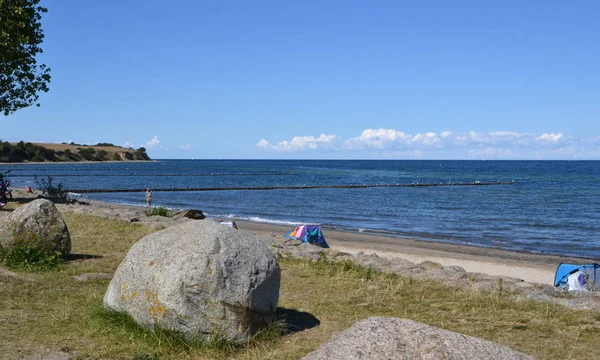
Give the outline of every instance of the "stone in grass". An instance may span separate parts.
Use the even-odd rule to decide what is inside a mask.
[[[358,322],[348,329],[340,333],[303,358],[305,360],[315,360],[326,359],[330,360],[379,359],[391,359],[432,360],[436,359],[473,360],[479,359],[483,360],[496,359],[512,360],[521,359],[534,359],[529,356],[496,343],[427,325],[406,319],[383,317],[372,317]]]
[[[70,253],[71,247],[70,233],[60,213],[51,201],[43,199],[37,199],[15,210],[0,221],[0,246],[7,248],[11,248],[18,245],[28,244],[33,247],[59,251],[66,257]]]
[[[190,221],[146,236],[133,245],[114,275],[104,298],[104,305],[106,309],[127,313],[140,325],[151,328],[155,326],[180,332],[189,337],[208,339],[215,332],[230,340],[243,340],[273,321],[279,297],[280,279],[280,267],[274,255],[259,239],[249,233],[222,226],[214,222]]]

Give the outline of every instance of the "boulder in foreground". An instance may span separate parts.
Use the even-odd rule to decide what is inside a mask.
[[[379,359],[401,359],[424,360],[451,359],[455,360],[496,359],[508,360],[525,359],[533,358],[502,345],[485,340],[438,328],[406,319],[383,317],[372,317],[358,322],[348,329],[336,335],[318,349],[304,357],[305,360],[313,360],[326,359],[330,360]]]
[[[37,199],[15,210],[3,219],[0,223],[0,246],[10,248],[19,245],[27,244],[34,248],[39,247],[48,250],[53,250],[60,251],[64,257],[69,254],[71,249],[71,241],[69,231],[60,213],[51,201],[43,199]]]
[[[134,244],[115,273],[104,298],[104,308],[129,314],[140,325],[152,328],[156,326],[184,333],[188,337],[208,339],[211,334],[217,332],[232,340],[243,340],[260,329],[270,324],[274,318],[279,296],[280,280],[280,268],[275,256],[259,239],[249,233],[228,228],[212,222],[190,221],[146,236]]]

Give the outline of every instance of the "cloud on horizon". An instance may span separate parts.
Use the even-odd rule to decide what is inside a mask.
[[[270,144],[266,139],[262,139],[255,145],[259,148],[277,151],[280,152],[288,152],[306,150],[315,150],[315,149],[331,147],[337,138],[337,135],[330,135],[322,134],[317,138],[310,136],[299,136],[295,137],[290,141],[285,140],[275,144]]]
[[[311,136],[298,136],[289,141],[285,140],[273,145],[263,138],[255,145],[259,148],[279,152],[290,152],[319,149],[325,149],[363,154],[373,158],[407,158],[412,159],[445,158],[468,158],[505,159],[563,159],[596,158],[600,156],[600,136],[590,137],[567,137],[560,133],[545,133],[539,134],[512,132],[508,131],[455,133],[450,131],[409,134],[393,129],[365,129],[360,135],[340,142],[338,136],[321,134],[318,138]]]
[[[160,142],[157,136],[154,136],[150,141],[146,142],[146,144],[141,146],[144,146],[148,148],[150,148],[154,147],[160,143]]]

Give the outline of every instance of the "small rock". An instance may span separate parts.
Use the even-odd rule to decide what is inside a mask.
[[[444,267],[440,264],[436,262],[430,261],[424,261],[419,264],[419,266],[423,269],[443,269]]]
[[[92,280],[108,280],[113,278],[113,274],[103,273],[83,273],[73,277],[78,281],[81,282],[86,282]]]
[[[0,267],[0,279],[3,278],[7,278],[28,282],[37,282],[38,280],[31,278],[25,277]]]

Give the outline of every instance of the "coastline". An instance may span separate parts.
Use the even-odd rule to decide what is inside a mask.
[[[590,264],[588,258],[522,252],[518,251],[430,241],[407,239],[393,236],[324,229],[324,235],[332,249],[325,249],[305,243],[287,240],[284,235],[294,226],[265,223],[260,223],[243,220],[235,220],[241,231],[247,231],[259,237],[273,253],[315,261],[323,258],[330,261],[350,261],[361,266],[416,279],[437,281],[446,285],[465,288],[475,291],[510,291],[516,298],[555,303],[576,309],[600,310],[600,296],[596,293],[566,296],[564,291],[554,287],[554,275],[559,263]],[[113,220],[149,226],[159,230],[189,221],[197,221],[188,219],[146,215],[147,207],[121,204],[95,200],[67,204],[55,204],[61,213],[71,213],[103,217]],[[27,194],[17,188],[14,202],[25,203],[37,197],[39,193]],[[209,217],[205,221],[231,220],[232,219]],[[10,212],[0,211],[0,220]]]
[[[590,258],[534,253],[523,251],[483,247],[473,245],[455,244],[430,240],[417,240],[393,236],[323,228],[323,233],[328,243],[334,251],[355,255],[362,253],[366,255],[376,254],[379,258],[390,259],[404,259],[416,264],[427,262],[438,263],[445,267],[458,266],[469,272],[486,274],[492,276],[502,276],[520,279],[527,282],[553,285],[556,268],[561,263],[590,263]],[[66,212],[70,211],[111,218],[116,220],[141,222],[161,228],[171,226],[179,222],[170,218],[157,216],[145,216],[146,207],[79,198],[85,203],[69,205],[59,204],[59,209]],[[240,229],[281,241],[285,240],[284,235],[295,226],[216,217],[215,220],[234,220]],[[25,194],[21,189],[14,189],[14,197],[30,199],[37,197],[37,194]]]
[[[424,262],[434,262],[446,267],[459,266],[471,273],[481,273],[492,276],[502,276],[519,279],[529,283],[538,283],[552,286],[556,269],[560,263],[588,263],[590,259],[581,257],[565,256],[553,254],[540,254],[527,252],[423,240],[416,240],[393,236],[327,229],[322,229],[326,240],[334,251],[355,255],[362,253],[368,255],[374,254],[383,259],[404,259],[416,264]],[[141,222],[161,228],[171,226],[179,222],[170,218],[157,216],[148,217],[144,213],[147,207],[130,205],[85,199],[86,205],[79,204],[71,205],[58,205],[61,211],[70,211],[111,218],[116,220]],[[284,235],[295,226],[222,218],[218,218],[214,220],[234,220],[240,229],[281,241],[285,240]],[[17,189],[17,196],[23,196],[23,192]]]
[[[120,161],[112,160],[107,160],[105,161],[79,161],[57,162],[59,161],[51,162],[50,161],[46,162],[0,162],[0,165],[12,166],[21,165],[39,165],[62,164],[91,164],[114,163],[141,163],[160,162],[160,160],[118,160]]]

